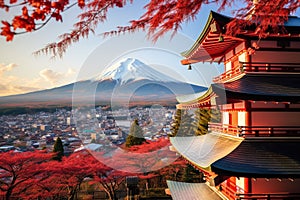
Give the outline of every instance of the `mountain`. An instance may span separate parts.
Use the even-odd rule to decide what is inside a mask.
[[[74,102],[84,104],[88,102],[105,103],[117,102],[134,103],[152,103],[165,102],[176,103],[176,95],[183,95],[206,90],[207,88],[182,82],[175,79],[158,71],[136,59],[129,58],[113,65],[100,74],[89,80],[80,81],[66,85],[60,87],[18,95],[14,95],[5,97],[0,97],[0,106],[25,106],[48,105],[70,105]]]
[[[112,66],[105,70],[105,72],[100,75],[96,80],[100,81],[107,80],[115,80],[120,84],[125,84],[131,81],[136,80],[134,81],[141,80],[149,80],[163,82],[178,82],[177,80],[173,78],[166,75],[164,75],[151,67],[136,59],[132,58],[128,58]]]

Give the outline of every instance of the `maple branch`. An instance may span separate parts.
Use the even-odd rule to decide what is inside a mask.
[[[22,15],[15,17],[12,22],[2,21],[3,25],[1,35],[5,36],[7,41],[13,40],[13,36],[39,30],[45,26],[53,17],[58,21],[62,21],[61,13],[64,12],[77,4],[83,11],[78,17],[79,21],[74,26],[73,31],[59,36],[59,41],[49,44],[45,47],[35,52],[34,55],[38,55],[42,53],[62,57],[70,45],[78,41],[82,38],[87,38],[90,34],[94,32],[98,24],[106,20],[107,13],[109,8],[122,7],[128,2],[133,3],[133,0],[79,0],[71,4],[67,1],[24,1],[16,5],[5,5],[4,0],[0,0],[0,8],[7,8],[25,5],[22,9]],[[236,0],[150,0],[146,4],[144,13],[136,20],[129,21],[130,25],[115,27],[117,29],[100,34],[105,37],[110,36],[147,29],[148,37],[155,41],[168,31],[172,31],[172,36],[181,28],[181,24],[196,19],[199,12],[203,5],[212,4],[216,4],[219,11],[231,6]],[[257,26],[261,30],[258,35],[263,36],[270,28],[274,31],[287,20],[288,15],[292,12],[294,12],[300,7],[300,0],[276,0],[272,1],[266,0],[262,0],[255,2],[252,0],[244,0],[245,7],[241,8],[234,12],[237,19],[230,23],[226,30],[228,34],[238,34],[247,26],[251,23]],[[241,20],[253,13],[255,11],[257,17],[250,20]],[[24,32],[15,33],[12,29],[24,29]],[[29,16],[27,7],[33,8]],[[41,24],[35,23],[37,21],[43,21],[47,20]],[[18,1],[9,1],[13,4]]]
[[[40,25],[36,28],[34,28],[32,32],[33,32],[37,31],[41,29],[51,21],[52,18],[53,20],[53,16],[50,15],[43,23],[35,23],[35,25]],[[77,2],[75,3],[74,3],[64,9],[62,12],[63,13],[65,12],[74,6],[78,4]],[[28,33],[27,31],[23,31],[21,32],[14,32],[15,35],[19,35],[23,34]],[[55,10],[51,13],[55,13],[56,10]]]
[[[33,54],[35,55],[39,55],[42,53],[46,54],[52,53],[54,57],[58,55],[61,58],[66,51],[67,48],[74,42],[75,42],[79,41],[80,37],[88,37],[89,33],[92,32],[94,33],[94,29],[96,28],[98,22],[96,21],[95,23],[95,19],[100,21],[104,19],[102,18],[105,18],[105,14],[101,15],[104,11],[106,11],[110,4],[105,5],[101,10],[92,12],[88,19],[82,23],[81,24],[82,20],[73,26],[76,27],[69,33],[63,34],[58,37],[62,39],[58,42],[56,42],[49,44],[45,47],[41,49],[34,52]],[[83,15],[80,16],[83,17]]]

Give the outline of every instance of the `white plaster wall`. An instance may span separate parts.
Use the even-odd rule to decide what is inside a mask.
[[[236,185],[237,185],[239,190],[236,192],[240,193],[244,193],[245,189],[245,178],[241,177],[240,178],[236,178]]]
[[[229,112],[225,112],[221,113],[223,114],[222,120],[223,118],[223,124],[227,124],[225,125],[229,124]]]
[[[231,61],[230,61],[226,63],[225,66],[225,71],[227,71],[231,70],[232,66],[232,65]]]
[[[238,112],[238,125],[241,126],[245,126],[246,124],[246,112],[242,111],[243,112]]]
[[[242,62],[246,62],[246,59],[247,53],[245,52],[240,55],[239,56],[239,61]]]

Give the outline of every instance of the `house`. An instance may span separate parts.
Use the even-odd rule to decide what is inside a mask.
[[[226,34],[226,26],[234,19],[212,11],[204,28],[198,39],[190,49],[181,54],[185,57],[181,62],[191,68],[194,63],[203,62],[215,62],[224,64],[224,73],[215,78],[213,83],[205,93],[198,94],[196,99],[188,100],[177,105],[178,109],[208,108],[213,109],[219,108],[221,114],[221,123],[210,123],[208,135],[189,137],[177,137],[171,138],[171,142],[176,151],[195,167],[205,173],[207,180],[206,184],[189,185],[185,183],[167,182],[173,199],[180,199],[179,194],[195,199],[210,199],[209,193],[218,193],[220,198],[225,199],[300,199],[299,187],[300,183],[300,66],[300,18],[290,16],[283,26],[276,31],[271,30],[263,38],[258,35],[257,25],[253,24],[245,27],[243,31],[234,36]],[[251,13],[248,20],[256,13]],[[208,187],[211,192],[207,192]]]

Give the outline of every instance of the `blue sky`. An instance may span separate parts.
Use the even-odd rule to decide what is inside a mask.
[[[4,37],[0,37],[0,96],[29,92],[36,90],[55,87],[69,83],[86,77],[82,76],[82,71],[87,70],[89,66],[87,66],[95,50],[101,58],[108,60],[112,58],[111,62],[115,59],[113,51],[121,45],[126,46],[137,41],[131,35],[125,36],[126,40],[124,43],[111,46],[107,49],[100,49],[117,40],[109,38],[104,39],[100,34],[106,31],[112,30],[119,25],[126,25],[128,21],[138,18],[143,12],[143,6],[145,1],[137,1],[133,5],[129,5],[121,9],[117,8],[110,11],[107,22],[98,26],[96,35],[90,35],[88,39],[83,39],[79,42],[72,45],[62,59],[59,58],[53,59],[46,55],[34,56],[32,53],[37,50],[52,42],[57,41],[57,36],[70,30],[77,16],[80,11],[78,8],[73,8],[66,12],[63,17],[63,23],[57,22],[51,22],[42,29],[36,32],[16,36],[12,42],[6,42]],[[215,5],[210,6],[204,6],[198,15],[195,21],[183,24],[179,34],[187,38],[191,43],[196,40],[206,22],[210,10],[216,11],[218,7]],[[169,70],[181,73],[186,78],[188,76],[191,82],[197,82],[197,73],[192,73],[181,66],[180,63],[172,63],[169,65],[177,65]],[[177,54],[178,62],[180,59],[178,51],[186,50],[191,45],[187,42],[177,49],[172,49],[170,54]],[[1,20],[8,19],[14,15],[14,10],[10,14],[0,9],[0,16]],[[231,16],[231,8],[221,13]],[[198,70],[207,70],[209,66],[200,66]],[[170,42],[179,42],[176,37]],[[155,61],[154,65],[159,66],[159,61]],[[145,48],[152,44],[146,42]],[[144,43],[142,42],[137,44],[143,47]],[[93,63],[102,64],[94,60]],[[95,75],[95,71],[89,75]],[[203,76],[205,72],[199,74]],[[110,62],[106,61],[106,65]],[[148,61],[151,62],[147,56]]]

